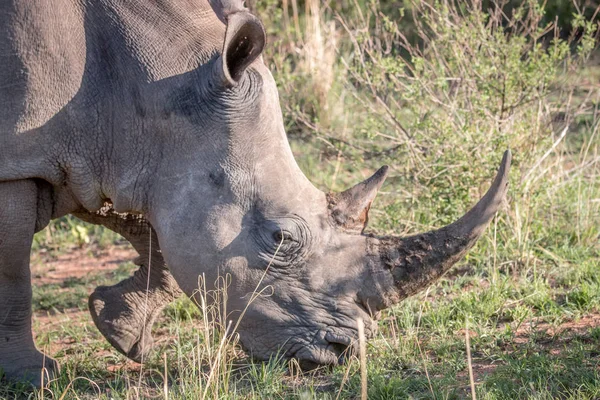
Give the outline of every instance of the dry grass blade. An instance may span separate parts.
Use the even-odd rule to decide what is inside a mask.
[[[348,379],[351,367],[351,363],[349,362],[348,361],[344,375],[341,382],[340,387],[337,393],[335,400],[338,400],[340,397],[343,389]]]
[[[468,319],[465,323],[465,336],[468,368],[470,384],[472,399],[476,400],[476,394],[474,378],[473,371],[470,344],[469,326]]]
[[[168,400],[168,375],[167,362],[167,358],[166,353],[163,353],[164,372],[163,383],[163,388],[164,400]]]
[[[361,372],[361,400],[367,400],[368,396],[367,380],[366,357],[366,340],[364,330],[364,322],[362,318],[358,318],[357,321],[359,341],[360,368]]]
[[[421,324],[421,320],[423,315],[423,307],[422,304],[419,308],[419,312],[417,321],[415,341],[421,358],[423,362],[423,366],[428,383],[429,387],[431,393],[434,400],[436,397],[428,370],[427,365],[427,360],[421,348],[418,335]],[[425,293],[426,298],[429,294],[431,287],[428,287]]]
[[[228,340],[228,334],[231,328],[232,322],[230,321],[218,347],[216,357],[211,367],[211,371],[205,385],[205,390],[201,399],[205,399],[208,393],[209,387],[210,389],[210,384],[213,378],[216,374],[219,369],[223,356],[223,351],[224,347]]]
[[[91,385],[97,392],[98,397],[100,397],[102,392],[100,388],[97,383],[90,379],[85,377],[77,377],[73,379],[72,379],[66,387],[61,396],[58,400],[63,400],[66,398],[67,392],[68,394],[70,390],[73,390],[72,387],[75,381],[80,380],[84,380],[90,383]],[[77,397],[76,393],[75,396]]]
[[[548,151],[544,153],[542,157],[540,157],[523,178],[523,182],[526,182],[526,186],[529,186],[530,181],[529,179],[532,174],[542,163],[556,148],[560,143],[566,135],[568,131],[568,126],[566,126],[561,133],[556,141],[552,145]]]
[[[148,309],[149,299],[149,291],[151,271],[152,249],[152,228],[150,228],[148,233],[149,237],[148,265],[147,275],[147,279],[145,291],[145,298],[143,318],[143,326],[145,326],[147,322]],[[142,351],[141,360],[141,364],[138,383],[138,387],[141,387],[143,374],[143,369],[145,353]],[[142,331],[142,336],[140,342],[142,343],[144,342],[145,328]]]

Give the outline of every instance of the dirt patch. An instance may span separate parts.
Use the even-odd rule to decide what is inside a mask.
[[[476,384],[484,381],[487,375],[492,374],[501,364],[497,362],[495,363],[489,361],[481,360],[472,360],[472,368],[474,381]],[[462,386],[466,389],[469,384],[469,373],[467,369],[458,373],[457,377],[462,384]]]
[[[590,341],[595,340],[590,332],[593,328],[600,327],[600,311],[594,311],[577,318],[566,320],[558,324],[551,324],[540,319],[533,319],[522,324],[516,331],[513,338],[505,345],[504,352],[508,354],[532,342],[538,350],[553,356],[559,356],[563,355],[568,344],[574,340]],[[475,384],[485,380],[486,376],[491,374],[500,366],[504,364],[502,360],[491,360],[475,352],[472,359],[472,368]],[[457,374],[457,378],[467,386],[469,377],[468,368]],[[465,330],[461,329],[455,334],[463,339],[465,338]],[[472,339],[477,337],[477,333],[471,330],[469,332]],[[498,330],[503,331],[505,326],[500,326]]]
[[[552,338],[560,336],[564,339],[571,339],[575,336],[580,336],[587,335],[592,328],[596,327],[600,327],[600,311],[595,311],[578,318],[565,321],[557,325],[550,324],[539,320],[533,320],[525,323],[520,326],[516,333],[515,340],[516,343],[523,343],[527,341],[532,334],[542,334]]]
[[[68,279],[84,278],[93,275],[97,275],[103,272],[108,272],[113,270],[120,264],[128,261],[132,261],[137,256],[137,252],[129,245],[118,245],[105,249],[101,249],[92,247],[74,248],[68,252],[52,256],[44,252],[37,252],[32,254],[31,267],[34,285],[53,284],[62,284]]]

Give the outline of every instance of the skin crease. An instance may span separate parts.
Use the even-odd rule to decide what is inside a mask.
[[[486,203],[467,221],[477,232],[452,228],[441,236],[436,231],[425,237],[440,250],[430,257],[428,243],[406,248],[404,239],[362,236],[368,209],[385,177],[386,171],[338,196],[327,196],[311,184],[296,164],[286,137],[275,82],[261,57],[265,36],[263,25],[234,1],[226,1],[227,11],[219,12],[219,2],[148,0],[61,0],[53,5],[41,0],[28,0],[0,5],[0,24],[6,33],[0,39],[1,65],[0,122],[0,200],[13,182],[22,182],[23,218],[0,220],[0,229],[24,236],[21,252],[28,255],[33,230],[42,228],[50,219],[71,213],[124,234],[145,260],[151,250],[142,243],[152,235],[156,243],[152,256],[156,268],[150,272],[152,317],[176,294],[173,278],[187,296],[195,295],[201,276],[210,291],[219,277],[230,276],[226,321],[236,321],[247,306],[237,332],[244,348],[257,359],[267,359],[277,353],[298,358],[304,367],[338,363],[357,335],[356,318],[364,319],[368,336],[375,330],[375,313],[442,275],[478,237],[499,206],[505,193],[507,166]],[[151,346],[150,325],[142,326],[139,307],[145,276],[140,270],[131,279],[109,288],[99,288],[90,296],[90,310],[98,328],[119,351],[139,361]],[[0,322],[0,336],[20,337],[22,359],[8,359],[8,347],[0,340],[0,366],[39,364],[40,357],[31,340],[30,324]],[[9,267],[28,272],[28,260],[14,258],[15,251],[0,248],[0,302],[18,287],[28,287],[26,275],[5,274]],[[7,377],[40,382],[36,375],[25,376],[14,369]],[[18,309],[30,309],[30,295],[18,300]],[[268,292],[248,305],[252,292],[265,288]],[[402,277],[407,276],[419,284],[412,286]],[[415,268],[414,259],[426,260]],[[12,319],[9,309],[4,322]]]

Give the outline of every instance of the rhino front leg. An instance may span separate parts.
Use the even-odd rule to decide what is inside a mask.
[[[32,313],[31,308],[32,291],[31,287],[29,261],[32,239],[35,231],[38,212],[38,189],[36,183],[30,180],[0,183],[0,353],[0,376],[17,381],[28,381],[37,386],[51,378],[59,368],[55,361],[37,350],[32,337],[31,322]]]
[[[143,363],[153,345],[151,330],[156,319],[165,306],[179,296],[181,292],[168,270],[162,257],[156,236],[148,222],[140,216],[116,213],[109,205],[96,213],[75,213],[74,215],[85,221],[103,225],[125,237],[133,246],[140,255],[134,262],[140,267],[132,276],[113,286],[99,286],[89,297],[89,307],[94,323],[107,340],[118,350],[132,360]]]

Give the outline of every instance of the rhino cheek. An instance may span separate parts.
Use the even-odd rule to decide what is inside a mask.
[[[239,254],[226,255],[232,248],[231,243],[239,239],[241,218],[240,213],[235,207],[225,205],[212,207],[208,212],[202,213],[206,208],[201,205],[197,207],[191,207],[194,203],[190,203],[190,207],[181,208],[177,211],[172,211],[178,208],[173,207],[157,215],[156,221],[152,223],[156,230],[163,254],[171,272],[183,291],[189,296],[198,290],[199,280],[203,275],[206,280],[206,286],[212,289],[220,272],[219,266],[226,264],[228,258],[237,257],[238,261],[234,264],[241,264]]]
[[[231,204],[214,205],[206,218],[206,233],[210,239],[214,248],[217,252],[221,252],[228,247],[238,238],[242,231],[243,211],[238,207]]]

